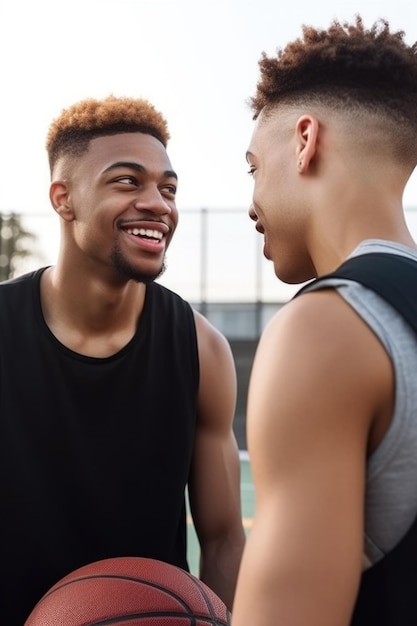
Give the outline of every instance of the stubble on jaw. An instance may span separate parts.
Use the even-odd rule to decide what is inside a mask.
[[[123,277],[138,283],[151,284],[166,271],[166,263],[165,256],[161,267],[158,272],[152,274],[148,273],[144,273],[140,271],[126,260],[119,247],[115,246],[111,253],[110,259],[112,267]]]

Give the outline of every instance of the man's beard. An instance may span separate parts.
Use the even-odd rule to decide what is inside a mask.
[[[149,284],[153,282],[166,271],[166,267],[165,258],[158,272],[152,274],[148,273],[146,274],[137,270],[135,267],[128,263],[118,247],[114,247],[112,251],[110,260],[114,268],[119,274],[128,279],[140,283]]]

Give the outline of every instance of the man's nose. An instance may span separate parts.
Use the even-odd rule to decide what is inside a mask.
[[[146,190],[142,189],[140,194],[136,199],[134,203],[135,209],[139,211],[144,211],[153,212],[159,214],[164,214],[171,213],[175,207],[173,201],[166,199],[157,186],[150,186]]]
[[[257,219],[257,215],[255,211],[254,206],[255,205],[251,204],[248,211],[249,217],[254,221],[258,220]]]

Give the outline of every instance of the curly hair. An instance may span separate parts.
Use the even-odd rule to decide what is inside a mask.
[[[154,107],[151,103],[144,99],[122,98],[111,95],[101,100],[91,98],[81,101],[62,111],[60,115],[50,125],[47,137],[46,146],[51,172],[58,158],[64,155],[76,157],[80,156],[87,151],[89,143],[93,138],[127,132],[142,132],[154,136],[166,147],[170,137],[165,119]]]
[[[278,48],[276,56],[268,57],[264,51],[259,61],[260,75],[255,94],[249,101],[255,121],[261,112],[266,116],[282,103],[292,104],[310,101],[343,109],[363,107],[392,118],[409,131],[417,132],[417,43],[409,47],[404,41],[404,31],[391,32],[389,24],[385,19],[377,20],[369,30],[365,29],[361,16],[357,15],[353,23],[333,21],[327,30],[319,30],[305,24],[302,28],[303,37],[295,40],[282,49]]]

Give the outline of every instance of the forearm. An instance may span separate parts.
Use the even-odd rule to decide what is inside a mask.
[[[228,539],[216,544],[202,548],[200,559],[200,577],[223,601],[230,610],[232,609],[238,573],[242,555],[245,539],[243,531],[233,539]]]

